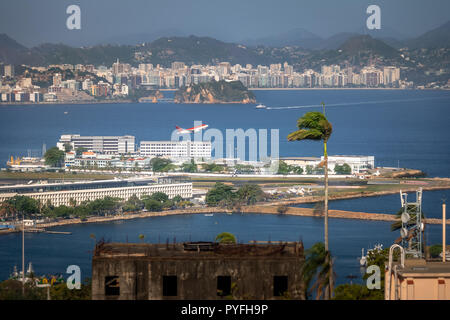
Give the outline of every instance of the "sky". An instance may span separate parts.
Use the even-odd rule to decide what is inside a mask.
[[[20,43],[28,47],[47,42],[54,43],[63,43],[75,46],[88,45],[133,39],[137,34],[160,35],[187,35],[210,36],[224,41],[237,42],[247,39],[254,39],[274,35],[297,28],[303,28],[322,37],[327,37],[339,32],[363,32],[367,17],[366,8],[373,3],[381,8],[381,30],[394,37],[414,37],[445,23],[449,20],[450,0],[370,0],[242,0],[11,0],[0,0],[0,33],[5,33]],[[68,5],[78,5],[81,10],[81,30],[68,30],[65,22],[69,16],[66,12]]]

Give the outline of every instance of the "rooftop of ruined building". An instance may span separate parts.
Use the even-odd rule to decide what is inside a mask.
[[[182,258],[189,259],[211,257],[221,258],[225,257],[230,258],[261,258],[265,257],[269,258],[274,257],[303,257],[304,253],[303,242],[257,242],[245,244],[221,244],[213,242],[195,242],[173,243],[168,242],[163,244],[131,243],[97,243],[94,253],[94,259],[103,258]]]

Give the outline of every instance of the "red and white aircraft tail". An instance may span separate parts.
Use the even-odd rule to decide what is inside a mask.
[[[201,124],[203,125],[193,127],[188,129],[184,129],[178,126],[176,126],[176,130],[177,129],[179,134],[184,134],[193,132],[195,133],[207,128],[209,126],[205,124]]]

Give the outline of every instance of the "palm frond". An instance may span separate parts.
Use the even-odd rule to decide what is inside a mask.
[[[319,112],[308,112],[301,117],[297,121],[297,126],[299,130],[291,133],[288,137],[288,141],[311,140],[324,140],[326,143],[332,132],[332,126],[323,114]]]
[[[321,131],[316,129],[311,129],[307,130],[303,129],[301,129],[291,133],[287,136],[288,141],[292,141],[311,140],[321,140],[323,135]]]

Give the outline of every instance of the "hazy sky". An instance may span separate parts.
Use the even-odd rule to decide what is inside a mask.
[[[63,43],[74,45],[86,45],[106,42],[117,37],[143,33],[154,33],[163,30],[177,30],[187,35],[211,36],[226,41],[238,41],[244,39],[262,37],[301,27],[323,37],[345,31],[361,31],[367,18],[366,9],[370,4],[378,4],[381,9],[381,28],[385,30],[407,36],[416,36],[449,21],[450,0],[374,0],[370,1],[362,0],[198,0],[0,0],[0,33],[5,33],[26,46],[33,46],[44,42]],[[67,30],[66,25],[66,8],[73,3],[81,7],[81,30]]]

